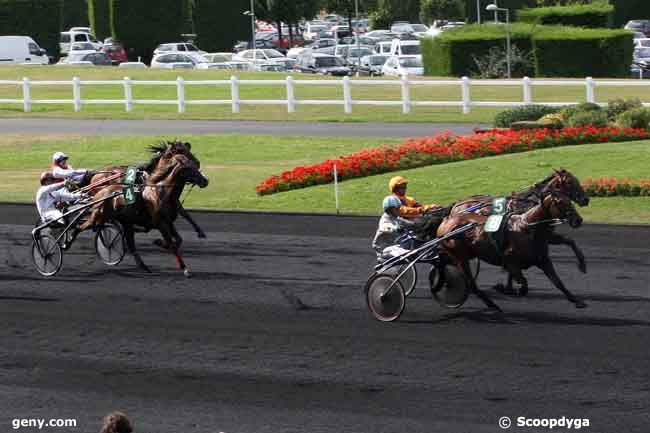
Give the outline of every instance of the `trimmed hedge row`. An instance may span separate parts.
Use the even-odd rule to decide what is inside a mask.
[[[183,16],[181,3],[177,0],[111,0],[111,10],[112,36],[123,43],[130,59],[135,60],[140,56],[145,63],[150,60],[154,49],[161,43],[178,41],[180,37]],[[156,17],[149,19],[144,19],[148,17]]]
[[[88,18],[89,24],[97,38],[103,39],[111,35],[111,29],[110,4],[109,0],[88,0]]]
[[[522,9],[517,14],[519,20],[523,22],[546,25],[559,25],[574,26],[592,28],[609,28],[613,27],[614,7],[608,4],[602,3],[594,3],[596,4],[562,6]]]
[[[197,44],[202,49],[208,51],[230,51],[231,47],[239,40],[251,40],[250,18],[241,13],[250,8],[248,0],[232,0],[225,2],[222,0],[195,0],[194,13],[194,22],[197,35]]]
[[[58,57],[63,5],[62,0],[0,0],[0,34],[9,35],[31,36],[42,48],[46,50],[49,56]]]
[[[512,43],[524,51],[533,51],[534,75],[538,77],[627,77],[632,59],[633,46],[631,33],[623,30],[598,29],[587,29],[553,26],[537,26],[529,24],[515,23],[512,27]],[[491,24],[480,25],[472,25],[445,33],[436,37],[422,40],[423,61],[426,75],[443,76],[471,76],[476,69],[474,58],[484,56],[493,46],[505,46],[506,32],[505,27]]]

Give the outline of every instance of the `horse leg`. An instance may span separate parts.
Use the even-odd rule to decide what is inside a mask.
[[[183,217],[193,228],[196,231],[198,238],[206,238],[206,235],[204,231],[198,225],[193,219],[183,206],[179,204],[179,210],[178,208],[179,215]]]
[[[134,236],[135,234],[133,226],[129,224],[123,224],[124,236],[126,241],[126,245],[128,250],[133,256],[136,262],[137,266],[145,272],[152,273],[148,266],[144,263],[136,249]]]
[[[586,273],[587,271],[586,263],[584,254],[573,239],[557,233],[551,233],[548,237],[548,243],[552,245],[566,245],[570,247],[573,251],[578,261],[578,268],[582,273]]]
[[[182,257],[180,247],[182,244],[182,239],[172,223],[162,225],[159,229],[164,239],[165,243],[167,243],[172,252],[175,256],[178,268],[183,271],[184,275],[187,277],[191,276],[190,272],[185,263]]]
[[[521,269],[517,265],[507,263],[506,268],[508,272],[508,281],[507,286],[503,286],[502,284],[498,284],[493,287],[496,291],[508,296],[513,296],[522,297],[527,295],[528,291],[528,285],[527,280],[524,276]],[[516,289],[514,288],[513,281],[516,281],[520,288]]]
[[[503,314],[503,311],[486,293],[479,289],[473,276],[472,271],[469,265],[469,261],[461,261],[460,268],[466,277],[466,279],[470,285],[470,290],[479,297],[488,308],[496,311]]]
[[[584,308],[588,305],[583,301],[574,296],[564,285],[557,273],[550,258],[547,258],[543,263],[538,266],[545,274],[549,279],[559,290],[563,292],[566,297],[570,302],[574,303],[576,308]]]

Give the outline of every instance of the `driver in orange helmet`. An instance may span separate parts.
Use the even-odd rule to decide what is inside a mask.
[[[399,210],[400,212],[400,216],[406,218],[414,218],[422,215],[432,209],[437,209],[442,207],[435,204],[426,205],[422,205],[412,197],[406,195],[406,192],[408,183],[407,179],[401,176],[395,176],[389,182],[389,190],[399,199],[402,204]]]

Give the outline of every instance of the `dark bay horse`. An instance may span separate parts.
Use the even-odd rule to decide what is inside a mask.
[[[156,159],[155,167],[151,169],[151,174],[144,177],[141,198],[129,205],[126,201],[125,197],[121,195],[98,204],[93,210],[87,221],[80,227],[82,230],[101,225],[109,220],[116,220],[122,225],[128,250],[132,253],[139,267],[147,272],[151,272],[136,251],[134,236],[136,227],[146,231],[157,229],[164,239],[159,244],[174,253],[179,268],[189,277],[189,272],[181,256],[180,250],[182,239],[173,224],[179,214],[180,206],[179,198],[187,182],[204,189],[210,181],[201,173],[198,161],[171,147],[167,147]],[[109,185],[95,194],[96,200],[122,190],[123,185]]]
[[[465,276],[473,291],[490,307],[500,310],[477,286],[471,275],[468,261],[476,257],[488,263],[505,268],[522,287],[523,291],[527,290],[527,281],[521,272],[533,266],[540,268],[556,287],[578,308],[584,308],[586,304],[574,296],[564,285],[557,274],[550,257],[548,248],[553,235],[553,227],[547,223],[555,219],[566,220],[573,229],[582,225],[582,218],[573,206],[569,197],[558,192],[551,192],[546,195],[541,203],[521,214],[509,214],[501,247],[483,229],[488,216],[469,213],[452,215],[446,218],[438,228],[437,236],[442,236],[467,223],[475,223],[480,225],[462,235],[442,243],[442,248],[450,263],[456,265]]]
[[[150,150],[154,155],[150,161],[138,167],[150,175],[156,166],[162,154],[166,152],[169,154],[183,154],[201,166],[199,162],[191,152],[191,144],[188,142],[183,142],[177,141],[162,142],[158,145],[150,147]],[[128,167],[126,166],[110,166],[94,173],[88,183],[95,183],[105,180],[109,180],[100,187],[86,191],[91,195],[94,195],[105,186],[107,185],[120,183],[122,178],[115,175],[124,174]],[[179,201],[178,214],[186,220],[193,228],[196,232],[199,238],[206,238],[205,233],[197,223],[193,219]]]
[[[507,198],[509,212],[520,214],[525,212],[540,204],[549,193],[556,192],[561,193],[582,207],[589,205],[590,200],[577,177],[564,168],[557,170],[541,181],[523,190],[511,193]],[[488,195],[477,195],[455,203],[451,207],[450,215],[456,215],[473,206],[478,205],[485,206],[476,212],[481,215],[490,215],[492,208],[491,204],[495,197]],[[578,268],[582,273],[586,273],[586,261],[583,253],[574,240],[564,235],[552,231],[547,234],[547,240],[550,245],[565,245],[571,248],[578,261]],[[523,294],[521,288],[517,293],[512,286],[513,276],[510,274],[507,286],[499,285],[494,287],[506,294]]]

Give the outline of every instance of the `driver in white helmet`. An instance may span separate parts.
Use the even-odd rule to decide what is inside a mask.
[[[382,205],[384,211],[379,222],[377,231],[373,240],[372,247],[376,251],[378,259],[388,256],[395,256],[408,251],[396,245],[397,240],[401,234],[402,229],[416,225],[416,223],[400,216],[400,208],[402,204],[401,200],[395,195],[390,195],[384,198]],[[390,251],[386,250],[390,247]]]
[[[65,182],[61,182],[49,172],[45,172],[41,174],[40,180],[41,186],[38,190],[36,196],[36,206],[43,223],[56,220],[62,224],[66,222],[62,220],[63,214],[60,208],[60,205],[77,202],[82,196],[69,192],[65,187]]]
[[[68,156],[62,152],[54,152],[52,159],[51,171],[54,178],[60,181],[64,181],[69,180],[78,186],[84,186],[88,171],[85,169],[75,169],[67,164]]]

